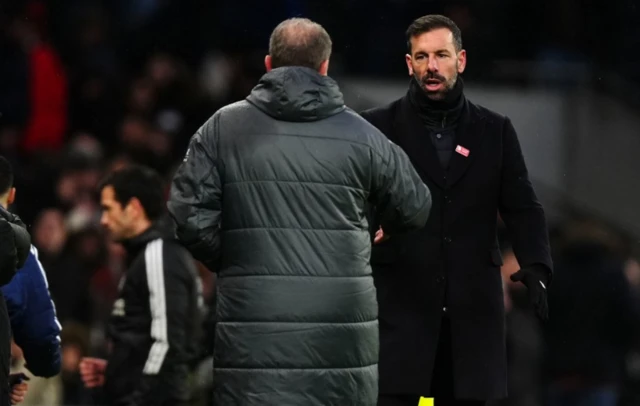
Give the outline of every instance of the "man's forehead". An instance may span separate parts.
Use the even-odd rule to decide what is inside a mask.
[[[105,197],[108,196],[113,196],[113,189],[111,186],[107,185],[101,189],[101,196]]]
[[[101,201],[103,204],[108,203],[113,203],[115,200],[115,192],[112,186],[105,186],[101,191]]]
[[[454,46],[454,41],[453,34],[448,28],[439,28],[418,35],[411,38],[412,47],[421,48],[448,48]]]

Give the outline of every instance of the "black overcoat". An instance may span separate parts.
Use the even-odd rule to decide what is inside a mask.
[[[505,320],[501,272],[502,259],[496,235],[498,215],[504,220],[509,231],[515,253],[521,267],[541,263],[551,271],[552,265],[545,215],[532,186],[514,127],[508,118],[466,100],[456,132],[456,151],[452,156],[448,171],[442,168],[428,133],[408,95],[388,105],[363,112],[365,118],[406,151],[420,175],[431,191],[433,200],[431,214],[426,226],[420,231],[402,235],[392,235],[389,240],[374,246],[371,259],[378,296],[381,347],[379,368],[380,378],[379,385],[380,393],[402,393],[428,395],[442,315],[446,312],[451,322],[455,398],[489,400],[506,396],[507,365],[505,342]]]

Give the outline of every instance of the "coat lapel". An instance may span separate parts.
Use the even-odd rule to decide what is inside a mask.
[[[427,131],[409,99],[408,94],[402,98],[394,125],[398,145],[401,146],[410,158],[413,164],[421,169],[437,184],[443,188],[445,185],[445,172],[438,159],[437,152],[430,139]]]
[[[454,150],[450,161],[447,179],[447,186],[450,187],[461,179],[479,151],[479,147],[482,140],[485,126],[485,118],[472,103],[465,101],[465,105],[456,132],[455,148],[461,146],[461,151]],[[464,156],[467,150],[469,155]]]

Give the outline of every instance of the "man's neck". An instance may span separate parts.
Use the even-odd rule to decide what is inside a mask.
[[[149,219],[145,219],[138,222],[137,223],[134,227],[131,238],[134,238],[139,236],[146,232],[152,225],[151,221],[147,220]]]
[[[442,128],[456,124],[460,115],[464,104],[463,85],[461,77],[458,77],[456,83],[452,89],[448,92],[443,100],[431,100],[415,77],[411,79],[409,90],[410,99],[416,108],[419,115],[427,127],[432,128]]]

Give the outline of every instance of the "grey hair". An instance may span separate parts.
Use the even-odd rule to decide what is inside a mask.
[[[326,30],[319,24],[305,18],[291,18],[280,23],[274,30],[271,35],[269,45],[269,52],[272,62],[272,68],[288,66],[301,66],[318,70],[323,62],[329,59],[332,51],[332,41]]]

